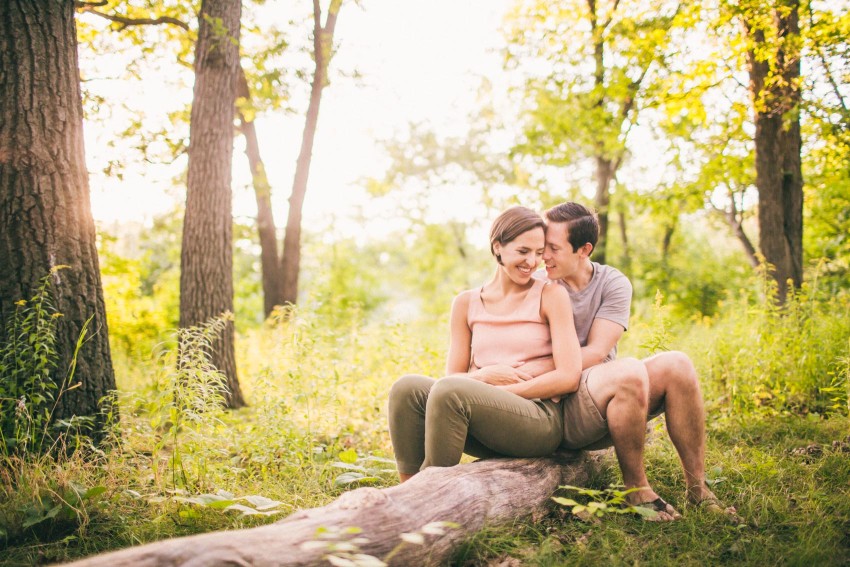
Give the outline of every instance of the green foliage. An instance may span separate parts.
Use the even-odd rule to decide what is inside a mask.
[[[660,290],[656,292],[652,315],[648,327],[649,331],[646,337],[640,345],[644,355],[647,356],[661,352],[670,350],[670,344],[672,337],[670,331],[670,322],[663,304],[664,297]]]
[[[846,361],[850,336],[850,296],[843,292],[825,297],[815,281],[806,284],[780,309],[775,302],[775,285],[764,267],[757,278],[758,286],[739,290],[722,307],[721,316],[704,321],[690,329],[683,348],[695,355],[698,367],[703,373],[707,398],[713,401],[714,410],[734,415],[795,413],[821,415],[833,413],[848,414]]]
[[[658,514],[654,511],[644,507],[628,505],[626,498],[628,494],[638,491],[640,488],[627,489],[612,486],[602,490],[565,485],[558,488],[575,492],[581,496],[586,497],[586,502],[580,503],[573,499],[556,496],[551,499],[560,505],[569,507],[572,514],[580,518],[600,518],[606,515],[615,514],[637,514],[643,517],[653,518]]]
[[[155,460],[166,449],[170,454],[168,458],[172,487],[193,490],[204,489],[207,484],[207,467],[214,453],[206,450],[205,436],[212,430],[220,429],[223,424],[220,417],[223,411],[227,385],[227,378],[214,367],[211,361],[212,347],[232,316],[228,315],[211,320],[203,325],[178,330],[177,337],[178,350],[175,366],[153,387],[157,393],[148,406],[151,428],[160,433],[154,446],[153,455]]]
[[[0,343],[0,457],[40,454],[50,448],[63,432],[75,436],[91,426],[93,418],[86,416],[73,416],[67,420],[54,421],[53,414],[59,400],[65,392],[80,385],[72,385],[77,355],[85,340],[91,318],[84,325],[71,358],[71,363],[67,373],[59,373],[61,383],[56,382],[58,356],[55,347],[57,321],[63,315],[54,308],[50,294],[50,284],[55,272],[68,266],[58,266],[42,278],[34,296],[29,300],[22,299],[16,302],[14,314],[6,322]]]

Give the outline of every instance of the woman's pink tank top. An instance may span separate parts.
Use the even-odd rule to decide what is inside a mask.
[[[553,356],[549,324],[541,318],[540,313],[543,288],[548,281],[535,279],[532,287],[521,304],[514,312],[504,315],[495,315],[488,312],[481,297],[481,288],[470,298],[467,316],[467,320],[472,336],[471,345],[472,351],[471,366],[477,368],[498,364],[519,365],[534,360]]]

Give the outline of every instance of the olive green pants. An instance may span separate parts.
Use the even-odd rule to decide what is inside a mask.
[[[499,388],[465,377],[447,377],[439,380],[417,375],[406,375],[394,383],[389,394],[389,427],[399,473],[413,474],[429,466],[453,466],[459,462],[463,453],[482,458],[495,457],[538,457],[553,453],[563,440],[563,415],[561,403],[548,400],[528,400]]]

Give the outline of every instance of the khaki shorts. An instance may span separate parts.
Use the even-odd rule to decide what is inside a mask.
[[[584,370],[581,375],[579,388],[576,392],[565,397],[563,401],[564,427],[564,439],[562,443],[562,447],[573,450],[595,450],[602,449],[612,446],[613,442],[609,433],[607,420],[601,415],[588,391],[587,382],[589,376],[600,364]],[[663,403],[656,410],[648,415],[648,420],[656,417],[665,411]]]

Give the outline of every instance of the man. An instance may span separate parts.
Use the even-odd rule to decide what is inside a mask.
[[[643,505],[658,512],[657,520],[671,520],[679,517],[678,512],[655,493],[647,479],[643,459],[647,416],[654,417],[665,412],[668,432],[682,462],[687,488],[687,498],[690,503],[709,507],[714,511],[725,511],[705,482],[705,414],[697,373],[690,359],[682,352],[665,352],[641,361],[634,359],[615,360],[618,342],[628,325],[632,287],[627,278],[617,270],[591,261],[590,256],[598,238],[598,220],[592,212],[578,203],[568,202],[554,207],[545,213],[548,223],[544,260],[547,276],[564,286],[570,294],[582,353],[582,374],[579,390],[564,400],[565,446],[572,449],[590,449],[614,446],[626,488],[640,488],[626,496],[632,505]],[[725,512],[734,515],[734,509],[728,508]]]

